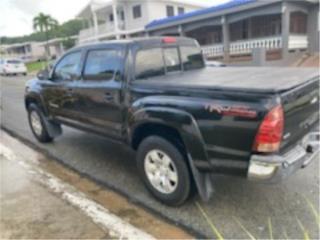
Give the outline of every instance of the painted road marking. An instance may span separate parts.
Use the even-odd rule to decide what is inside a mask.
[[[82,211],[86,215],[92,219],[92,221],[108,232],[112,237],[116,237],[122,239],[128,239],[141,240],[146,239],[150,240],[155,238],[149,234],[133,226],[112,213],[101,205],[89,199],[81,192],[77,190],[72,186],[62,181],[51,174],[44,171],[35,165],[28,163],[23,157],[16,154],[9,148],[0,143],[0,154],[9,160],[16,162],[26,169],[27,169],[29,173],[35,176],[35,180],[48,188],[53,192],[61,196],[65,200]]]

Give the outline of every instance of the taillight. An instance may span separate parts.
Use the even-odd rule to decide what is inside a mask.
[[[162,42],[166,44],[175,43],[177,42],[177,39],[174,37],[164,37],[162,40]]]
[[[262,122],[260,126],[254,142],[253,151],[258,152],[265,153],[269,153],[276,152],[279,150],[281,143],[283,134],[284,122],[284,116],[283,109],[281,105],[279,105],[272,109],[265,117]]]

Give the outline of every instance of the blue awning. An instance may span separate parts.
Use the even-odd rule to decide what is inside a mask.
[[[170,23],[172,23],[183,20],[186,20],[190,18],[199,16],[218,12],[224,10],[237,7],[243,5],[259,1],[257,0],[232,0],[228,2],[223,4],[212,7],[207,8],[190,12],[185,14],[175,16],[161,19],[155,20],[151,22],[145,26],[145,29],[156,28],[156,27]]]

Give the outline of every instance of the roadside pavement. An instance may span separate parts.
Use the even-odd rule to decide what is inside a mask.
[[[167,238],[193,238],[180,229],[170,225],[128,202],[120,196],[112,192],[100,189],[100,187],[76,174],[55,162],[45,158],[40,154],[4,133],[0,131],[1,138],[0,147],[0,207],[1,211],[0,228],[0,239],[7,239],[92,239],[144,239]]]

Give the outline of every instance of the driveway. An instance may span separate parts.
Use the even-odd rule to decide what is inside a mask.
[[[275,238],[303,238],[304,231],[308,233],[311,238],[319,239],[319,226],[312,208],[319,209],[319,161],[315,161],[307,168],[300,171],[283,183],[275,185],[254,184],[243,179],[221,176],[212,176],[215,188],[215,193],[211,201],[204,204],[197,196],[180,208],[167,207],[154,200],[144,187],[138,176],[135,166],[135,154],[131,150],[119,145],[114,144],[103,138],[66,127],[63,128],[64,134],[53,143],[45,145],[38,144],[32,136],[28,126],[23,100],[25,77],[1,77],[1,126],[15,135],[33,144],[46,153],[85,176],[108,188],[114,189],[126,196],[129,200],[133,201],[177,224],[186,228],[196,235],[211,238],[215,236],[212,230],[197,206],[197,202],[224,238],[248,238],[244,228],[257,238],[270,238],[270,234]]]

